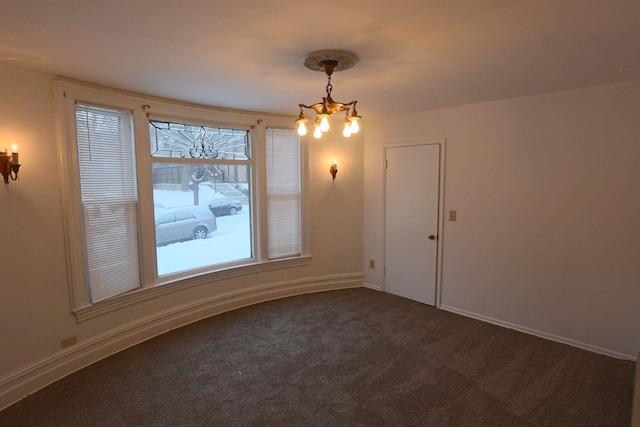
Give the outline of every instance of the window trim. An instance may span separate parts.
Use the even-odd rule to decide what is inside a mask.
[[[311,263],[308,197],[309,182],[308,152],[307,145],[301,142],[301,217],[302,256],[272,261],[267,260],[266,209],[266,128],[287,129],[295,130],[290,118],[272,114],[262,114],[194,105],[117,91],[57,78],[54,82],[54,101],[56,109],[57,139],[60,164],[59,174],[64,222],[65,245],[71,310],[80,322],[151,299],[197,286],[209,285],[214,282],[236,277],[281,269],[307,266]],[[148,119],[171,120],[251,129],[251,151],[256,163],[252,170],[254,187],[252,191],[254,232],[253,244],[255,248],[254,258],[247,263],[235,266],[231,265],[215,271],[194,270],[178,277],[163,276],[161,281],[157,275],[155,251],[143,250],[155,243],[155,231],[152,223],[140,220],[141,270],[142,288],[91,304],[88,291],[83,238],[81,203],[78,196],[80,192],[75,124],[75,103],[83,103],[133,112],[135,147],[137,162],[138,200],[141,217],[152,217],[153,201],[151,177],[151,162],[148,145],[149,135]]]
[[[146,301],[164,296],[173,293],[200,286],[210,285],[212,282],[288,268],[306,267],[310,264],[312,259],[311,255],[304,255],[299,257],[232,267],[205,274],[196,274],[190,277],[147,288],[143,288],[105,300],[97,302],[91,305],[73,310],[78,322],[81,322]],[[237,293],[250,293],[256,289],[252,288],[247,290],[239,291]],[[220,296],[227,299],[228,293]]]

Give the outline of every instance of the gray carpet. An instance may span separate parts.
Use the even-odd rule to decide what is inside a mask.
[[[0,426],[582,426],[630,426],[635,364],[629,361],[618,360],[443,311],[395,296],[366,289],[353,289],[299,296],[256,305],[217,316],[163,335],[115,355],[67,377],[0,412]]]

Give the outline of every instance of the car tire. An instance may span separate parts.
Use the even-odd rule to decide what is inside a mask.
[[[195,228],[192,234],[192,236],[194,240],[199,239],[205,239],[207,236],[208,232],[206,228],[204,227],[198,227],[196,228]]]
[[[231,207],[229,210],[229,214],[232,215],[236,215],[237,213],[237,209],[235,207]]]

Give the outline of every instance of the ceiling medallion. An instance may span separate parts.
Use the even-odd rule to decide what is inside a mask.
[[[358,132],[359,128],[358,122],[362,117],[358,115],[356,108],[357,100],[346,103],[336,102],[331,97],[332,88],[331,79],[333,73],[351,68],[355,65],[358,59],[356,55],[350,52],[341,50],[320,50],[311,53],[304,59],[304,66],[310,70],[319,71],[323,71],[327,76],[328,82],[326,88],[326,97],[323,97],[321,102],[311,105],[299,104],[300,109],[300,113],[296,121],[298,124],[298,132],[301,136],[305,135],[307,131],[305,123],[310,120],[304,114],[303,109],[307,109],[314,110],[316,114],[315,120],[313,124],[314,128],[314,137],[319,138],[330,129],[329,117],[338,112],[345,111],[346,115],[343,124],[343,136],[348,137]]]

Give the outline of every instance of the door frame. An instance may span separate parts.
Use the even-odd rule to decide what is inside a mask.
[[[440,309],[442,296],[442,276],[443,254],[444,230],[444,193],[446,146],[446,138],[439,139],[410,141],[405,142],[387,143],[383,143],[382,169],[383,173],[383,257],[383,265],[386,266],[386,196],[387,182],[386,171],[387,150],[393,148],[424,145],[438,145],[440,149],[439,152],[439,173],[438,196],[438,223],[437,230],[438,236],[437,240],[436,261],[436,284],[435,307]],[[383,283],[382,290],[386,292],[386,270],[383,275]]]

